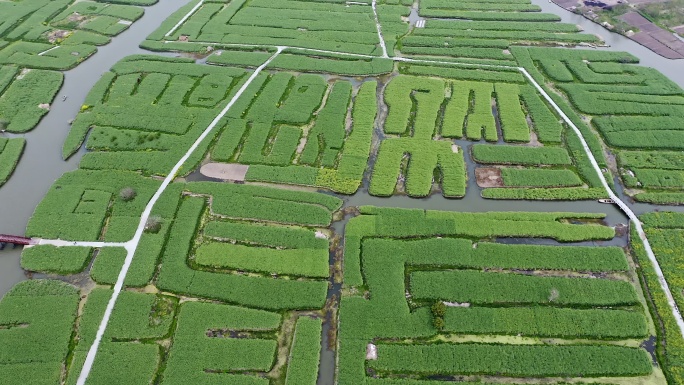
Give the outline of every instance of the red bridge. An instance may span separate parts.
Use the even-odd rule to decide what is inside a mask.
[[[35,243],[31,238],[9,235],[0,234],[0,250],[4,249],[7,244],[11,244],[15,246],[20,245],[30,245]]]

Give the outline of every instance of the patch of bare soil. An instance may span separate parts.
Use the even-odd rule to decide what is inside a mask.
[[[64,39],[70,35],[72,31],[64,30],[54,30],[49,33],[47,37],[48,41],[52,44],[53,44]]]
[[[86,16],[81,15],[78,13],[73,13],[73,14],[68,17],[67,16],[67,21],[70,22],[81,22],[85,20],[86,18]]]
[[[483,188],[502,187],[504,186],[503,181],[501,174],[501,170],[497,168],[487,168],[481,167],[475,169],[475,175],[478,186]]]
[[[244,181],[247,172],[250,166],[236,164],[214,163],[208,163],[201,167],[200,172],[201,174],[211,178],[235,181]]]

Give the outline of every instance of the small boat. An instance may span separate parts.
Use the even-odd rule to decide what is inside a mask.
[[[601,203],[610,204],[614,204],[615,202],[611,199],[599,199],[598,202]]]

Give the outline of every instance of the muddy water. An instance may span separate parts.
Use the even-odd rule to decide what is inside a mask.
[[[144,16],[123,33],[113,39],[109,45],[99,48],[95,55],[74,69],[65,72],[65,82],[54,101],[49,112],[35,129],[23,136],[27,139],[26,149],[13,175],[5,185],[0,188],[0,234],[8,234],[23,235],[28,220],[36,206],[56,179],[66,172],[76,169],[82,153],[76,155],[66,162],[61,158],[61,147],[70,127],[68,122],[75,118],[88,92],[104,72],[108,71],[116,62],[129,55],[147,52],[139,48],[139,44],[167,18],[190,0],[161,0],[158,4],[146,8]],[[14,249],[10,248],[0,252],[0,297],[16,283],[26,278],[20,267],[20,248]],[[62,101],[63,96],[67,96],[66,101]]]

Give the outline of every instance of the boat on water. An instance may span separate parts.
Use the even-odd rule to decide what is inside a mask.
[[[611,199],[599,199],[598,202],[601,203],[610,204],[614,204],[615,202]]]

